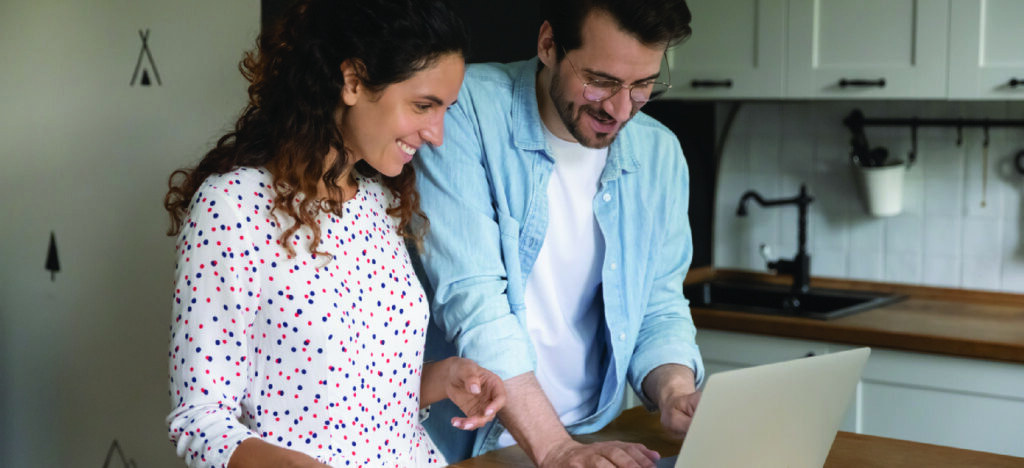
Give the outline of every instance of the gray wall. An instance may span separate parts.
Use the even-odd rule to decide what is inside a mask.
[[[865,212],[851,172],[849,156],[850,133],[840,122],[853,108],[860,108],[868,118],[902,117],[1024,119],[1024,102],[835,102],[745,103],[739,113],[725,146],[719,174],[716,205],[714,258],[716,266],[760,270],[766,269],[757,249],[762,241],[774,247],[775,256],[792,257],[797,247],[797,210],[791,206],[764,208],[752,205],[748,218],[737,218],[734,211],[743,192],[753,188],[769,198],[796,196],[803,181],[816,199],[811,205],[808,247],[812,255],[812,275],[959,288],[1024,292],[1024,210],[1024,176],[1012,169],[1012,157],[1024,147],[1024,128],[991,128],[986,185],[983,181],[983,133],[981,128],[963,129],[963,146],[956,146],[956,128],[919,128],[917,162],[905,175],[902,214],[887,218],[873,218]],[[867,135],[872,146],[887,146],[892,156],[905,157],[911,147],[910,128],[867,127]]]
[[[259,28],[259,0],[43,0],[0,2],[0,268],[0,442],[0,465],[14,467],[102,466],[109,445],[115,438],[140,468],[181,466],[167,440],[164,419],[167,413],[166,360],[173,267],[173,239],[164,235],[168,221],[160,203],[171,169],[194,162],[231,123],[245,101],[245,84],[236,68],[242,52],[252,45]],[[138,29],[150,29],[148,43],[163,85],[130,86],[142,45]],[[44,267],[51,229],[56,235],[62,270],[53,282]]]

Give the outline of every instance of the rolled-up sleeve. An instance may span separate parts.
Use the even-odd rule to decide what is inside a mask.
[[[258,307],[259,281],[249,255],[253,246],[235,218],[237,212],[231,201],[205,185],[205,193],[201,192],[194,203],[177,244],[176,278],[169,350],[169,382],[172,410],[167,419],[170,439],[176,446],[177,453],[190,467],[226,467],[235,448],[245,439],[258,436],[238,420],[243,413],[239,405],[247,386],[247,353],[246,324]]]
[[[471,359],[505,379],[534,370],[536,359],[528,333],[509,306],[506,261],[516,261],[517,243],[516,222],[494,200],[478,125],[473,110],[473,99],[464,88],[457,104],[446,115],[444,144],[440,148],[423,147],[416,162],[422,207],[430,221],[430,229],[425,238],[421,259],[434,293],[432,308],[434,320],[449,342],[453,343],[459,355]]]
[[[627,377],[644,404],[652,410],[655,406],[642,390],[642,382],[653,369],[665,364],[679,364],[692,368],[698,387],[704,379],[704,369],[699,350],[695,342],[696,330],[691,316],[687,299],[683,296],[683,282],[692,259],[692,238],[687,215],[689,186],[688,174],[681,150],[676,142],[672,147],[671,160],[677,162],[659,174],[662,180],[667,180],[665,198],[670,201],[666,206],[658,241],[651,251],[650,265],[653,269],[653,281],[630,363]]]

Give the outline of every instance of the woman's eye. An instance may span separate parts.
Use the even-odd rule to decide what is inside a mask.
[[[424,112],[430,110],[432,106],[432,104],[426,103],[417,103],[416,105],[415,103],[415,108],[419,111]]]

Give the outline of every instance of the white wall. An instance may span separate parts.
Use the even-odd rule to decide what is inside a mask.
[[[245,101],[245,83],[236,69],[242,52],[252,45],[259,28],[259,0],[43,0],[0,2],[0,376],[0,465],[12,467],[102,466],[110,442],[115,439],[140,468],[181,466],[167,440],[164,419],[169,408],[166,379],[168,326],[173,269],[173,239],[164,235],[168,222],[161,203],[170,170],[194,162],[231,123]],[[142,43],[137,30],[150,28],[149,43],[163,86],[129,86]],[[55,231],[62,269],[53,283],[44,267],[50,231]]]
[[[888,218],[873,218],[865,212],[850,169],[849,152],[850,133],[840,122],[852,110],[859,107],[869,119],[887,117],[1024,119],[1024,102],[971,103],[855,101],[851,102],[744,103],[724,148],[715,203],[714,264],[720,267],[766,270],[757,248],[762,241],[772,246],[776,257],[792,258],[797,244],[797,209],[793,206],[764,208],[751,203],[748,218],[738,218],[735,213],[742,192],[752,188],[768,198],[796,196],[803,181],[815,199],[810,208],[808,248],[812,255],[812,275],[973,289],[1024,292],[1024,210],[1024,176],[1012,170],[1012,157],[1024,147],[1024,128],[991,128],[985,208],[982,205],[982,128],[964,128],[962,146],[956,146],[956,128],[921,127],[918,132],[918,162],[906,173],[903,214]],[[904,158],[911,148],[910,128],[894,127],[866,127],[870,145],[887,147],[892,155]],[[719,105],[719,114],[725,114],[726,105]]]

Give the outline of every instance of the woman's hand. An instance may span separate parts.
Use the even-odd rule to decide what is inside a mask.
[[[492,420],[505,403],[506,395],[502,380],[495,374],[481,367],[471,360],[459,357],[453,357],[445,360],[447,364],[447,376],[445,390],[446,396],[462,410],[466,417],[462,418],[454,417],[451,422],[454,427],[466,430],[472,430],[480,427]]]
[[[421,381],[420,406],[424,407],[448,397],[467,417],[453,417],[451,422],[454,427],[466,430],[476,429],[492,420],[500,409],[504,407],[506,400],[504,384],[497,375],[481,367],[471,360],[459,357],[451,357],[440,361],[424,363]]]

